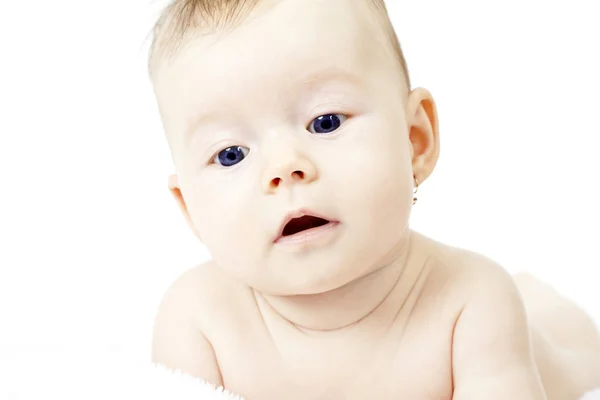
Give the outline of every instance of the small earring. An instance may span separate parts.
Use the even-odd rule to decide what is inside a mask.
[[[415,185],[413,192],[413,195],[416,195],[418,191],[419,185],[419,183],[416,177],[417,176],[412,176],[414,177]],[[417,197],[415,196],[413,196],[413,205],[415,205],[417,201]]]

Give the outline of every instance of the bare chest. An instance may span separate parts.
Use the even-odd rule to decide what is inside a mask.
[[[225,386],[230,390],[243,396],[248,400],[291,399],[337,400],[342,399],[412,399],[433,400],[450,399],[452,391],[451,356],[451,330],[445,333],[441,326],[431,330],[408,326],[401,340],[389,336],[370,341],[368,337],[354,338],[340,338],[334,341],[319,341],[309,340],[291,343],[287,346],[277,345],[267,336],[258,336],[250,331],[242,333],[238,340],[230,341],[226,349],[219,346],[215,348]]]

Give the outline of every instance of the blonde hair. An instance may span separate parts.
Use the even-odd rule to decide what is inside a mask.
[[[174,56],[188,39],[199,32],[214,32],[218,30],[232,29],[246,17],[254,8],[260,0],[172,0],[161,14],[152,31],[152,40],[149,53],[148,62],[150,74],[152,74],[152,66],[156,59]],[[377,10],[382,21],[384,32],[389,38],[404,77],[407,88],[410,90],[410,80],[406,61],[396,33],[390,20],[384,0],[370,0]]]

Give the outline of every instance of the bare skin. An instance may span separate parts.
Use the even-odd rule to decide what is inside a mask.
[[[224,387],[249,399],[401,399],[471,399],[482,398],[543,399],[542,382],[548,399],[579,399],[583,393],[600,385],[600,341],[591,320],[578,308],[549,288],[526,275],[516,277],[517,286],[501,267],[478,255],[446,246],[413,232],[412,256],[387,297],[360,320],[349,326],[329,331],[313,331],[300,328],[274,311],[261,295],[225,274],[214,263],[190,270],[171,287],[158,314],[154,338],[153,357],[155,361]],[[543,312],[556,304],[562,308],[554,316]],[[506,380],[515,382],[514,391],[506,391]],[[516,289],[518,285],[525,300],[524,308]],[[524,309],[530,308],[529,325],[525,319]],[[502,396],[487,392],[495,387]],[[571,321],[566,330],[560,321]],[[482,352],[491,362],[482,363]],[[531,330],[531,347],[527,329]]]
[[[152,81],[176,169],[168,185],[196,237],[207,247],[215,261],[186,273],[171,287],[158,313],[154,337],[153,360],[239,393],[250,400],[287,399],[356,399],[569,400],[600,384],[598,335],[587,315],[550,289],[523,275],[514,280],[502,268],[486,257],[446,246],[413,232],[409,227],[415,181],[424,183],[436,166],[440,149],[436,106],[431,94],[423,88],[409,89],[373,1],[323,0],[264,0],[242,24],[226,34],[194,37],[176,56],[156,63]],[[302,215],[325,218],[326,225],[284,236],[281,230],[290,218]],[[473,123],[465,111],[465,123]]]

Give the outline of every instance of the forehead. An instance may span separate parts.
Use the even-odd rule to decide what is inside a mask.
[[[355,78],[373,75],[373,69],[381,65],[387,40],[377,25],[378,15],[368,0],[280,0],[261,2],[239,27],[230,32],[220,33],[198,37],[188,43],[176,57],[158,68],[155,81],[155,89],[160,103],[162,98],[177,98],[177,113],[187,113],[205,106],[201,101],[208,101],[213,104],[223,101],[247,100],[246,96],[260,93],[263,98],[274,89],[281,91],[291,88],[300,80],[306,83],[323,78]],[[165,109],[170,107],[163,101],[161,108]]]

